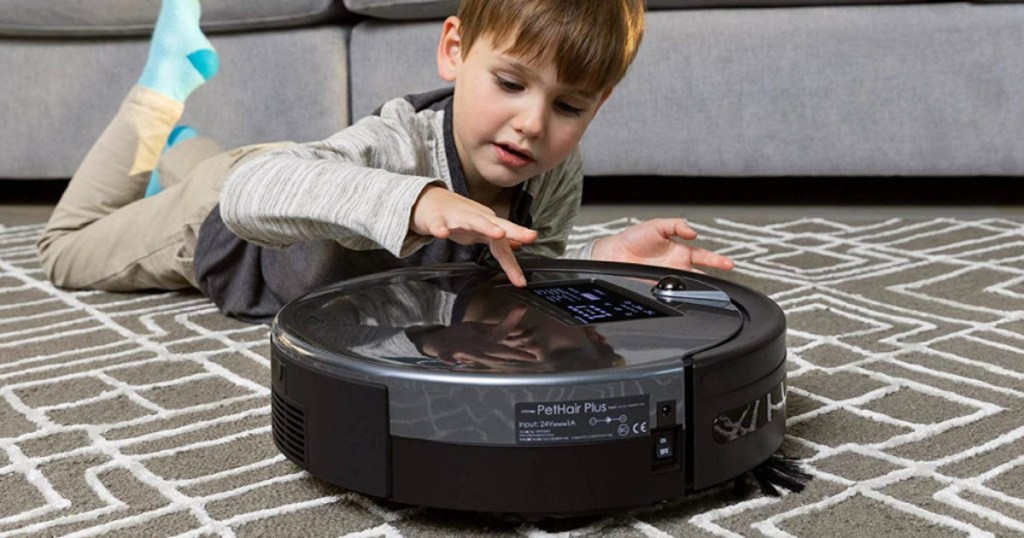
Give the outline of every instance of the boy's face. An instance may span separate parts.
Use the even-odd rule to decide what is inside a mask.
[[[500,188],[515,186],[562,163],[577,145],[589,124],[610,92],[591,94],[563,85],[558,79],[555,65],[550,57],[528,65],[523,59],[504,53],[506,46],[498,46],[486,35],[478,38],[467,55],[463,57],[459,29],[459,18],[451,17],[446,21],[438,53],[439,73],[444,80],[455,83],[453,128],[457,148],[467,181],[472,185],[484,186],[481,182]]]

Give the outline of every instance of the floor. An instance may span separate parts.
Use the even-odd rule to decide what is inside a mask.
[[[681,216],[696,221],[723,218],[739,220],[758,220],[768,218],[781,221],[807,217],[827,217],[846,221],[855,220],[874,220],[880,218],[925,218],[944,217],[973,219],[994,217],[1016,219],[1024,218],[1024,206],[933,206],[890,205],[878,206],[791,205],[727,205],[707,204],[693,205],[621,204],[588,204],[583,206],[578,224],[587,224],[628,216],[640,219]]]
[[[16,205],[0,203],[0,222],[6,225],[15,226],[30,224],[42,223],[46,221],[53,207],[51,204],[22,204]]]

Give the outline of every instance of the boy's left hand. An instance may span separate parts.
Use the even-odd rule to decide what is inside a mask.
[[[592,260],[634,263],[701,272],[693,266],[699,266],[725,270],[731,270],[735,264],[731,259],[704,249],[688,246],[675,239],[692,240],[698,236],[683,218],[659,218],[642,222],[629,227],[611,236],[602,238],[595,243],[592,254]]]

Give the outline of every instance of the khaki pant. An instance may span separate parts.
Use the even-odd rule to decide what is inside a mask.
[[[138,86],[131,90],[114,118],[85,157],[56,207],[38,243],[41,261],[46,275],[55,285],[68,288],[125,291],[197,287],[193,266],[193,258],[199,227],[218,202],[221,186],[233,167],[270,145],[249,146],[226,152],[210,139],[199,137],[180,142],[161,155],[168,136],[183,112],[183,104],[154,91]],[[153,168],[159,169],[164,188],[158,195],[142,198]]]

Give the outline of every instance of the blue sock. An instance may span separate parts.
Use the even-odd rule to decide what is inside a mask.
[[[215,75],[219,67],[219,57],[200,28],[200,0],[163,0],[152,38],[148,59],[138,84],[164,94],[183,103],[191,92]]]
[[[197,131],[189,126],[179,125],[173,129],[169,136],[166,144],[163,150],[165,152],[174,145],[178,143],[195,137],[199,135]],[[160,175],[158,169],[153,169],[144,197],[149,197],[161,192],[163,188],[160,179]]]

